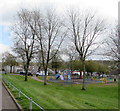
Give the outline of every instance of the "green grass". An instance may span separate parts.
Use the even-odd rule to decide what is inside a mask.
[[[37,81],[30,78],[29,76],[29,79],[26,83],[24,80],[24,76],[14,75],[5,75],[3,76],[29,97],[33,97],[31,98],[42,107],[45,109],[118,109],[118,87],[117,83],[113,83],[110,85],[100,84],[91,84],[87,85],[87,90],[85,91],[79,90],[81,89],[81,85],[64,85],[66,86],[61,85],[57,85],[54,83],[44,86],[43,83]],[[24,109],[30,108],[29,107],[29,101],[22,96],[19,99],[17,91],[14,91],[14,94],[18,101]],[[35,109],[38,107],[33,106],[34,110]]]

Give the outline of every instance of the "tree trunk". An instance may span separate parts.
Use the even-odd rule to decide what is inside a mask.
[[[92,72],[90,72],[91,74],[91,78],[92,76]]]
[[[26,69],[25,74],[25,81],[28,81],[28,76],[27,78],[28,74],[28,69]]]
[[[44,85],[47,85],[47,78],[46,80],[47,74],[47,69],[43,70],[45,71],[44,80]]]
[[[83,71],[83,76],[82,89],[80,90],[86,90],[85,81],[85,63],[86,62],[82,61]]]
[[[55,68],[55,75],[57,72],[57,68]]]
[[[38,66],[38,72],[40,72],[41,68],[41,66]]]
[[[10,73],[12,73],[12,66],[10,66]]]
[[[28,61],[26,66],[25,69],[25,81],[28,81],[28,73],[29,65],[29,61]]]

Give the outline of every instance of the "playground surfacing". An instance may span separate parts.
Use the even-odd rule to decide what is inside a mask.
[[[66,85],[73,84],[82,84],[83,80],[84,79],[75,79],[67,80],[63,80],[57,79],[59,80],[49,80],[49,82],[52,82]],[[103,83],[103,81],[99,79],[100,80],[97,80],[85,79],[85,84],[92,84],[99,83]],[[106,83],[112,83],[114,81],[112,80],[107,79]]]

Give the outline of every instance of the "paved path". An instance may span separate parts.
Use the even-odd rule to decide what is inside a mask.
[[[44,80],[41,80],[36,77],[37,76],[32,76],[31,78],[40,82],[44,82]]]
[[[14,102],[12,98],[9,94],[5,87],[2,85],[2,109],[4,110],[5,109],[9,109],[13,110],[14,108],[14,111],[19,111],[18,110],[18,108]],[[16,109],[17,110],[15,110],[15,109]]]
[[[32,76],[31,78],[40,82],[43,82],[44,84],[44,80],[42,80],[36,77],[37,76]],[[49,84],[50,86],[50,83],[46,83]]]

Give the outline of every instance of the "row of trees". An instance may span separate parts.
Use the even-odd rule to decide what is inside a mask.
[[[88,72],[93,73],[94,72],[98,72],[102,74],[109,73],[109,70],[110,72],[111,68],[109,68],[109,66],[102,63],[100,63],[92,61],[86,61],[85,64],[85,71]],[[60,69],[58,70],[63,69],[68,69],[72,71],[76,70],[81,71],[83,71],[82,62],[78,60],[73,60],[75,61],[64,62],[60,62],[56,63],[60,65],[57,66],[57,69]],[[56,68],[56,64],[55,67]]]
[[[81,71],[83,70],[82,63],[80,60],[74,60],[65,62],[65,61],[61,59],[57,54],[48,65],[49,65],[48,67],[56,72],[59,70],[63,70],[68,69],[72,71],[76,70]],[[91,60],[87,60],[85,63],[86,68],[85,71],[87,72],[91,72],[91,73],[95,72],[99,72],[105,74],[103,73],[108,73],[110,70],[109,65],[110,64],[106,65],[103,63],[99,63],[101,62]],[[18,66],[21,65],[21,62],[18,62],[17,59],[19,59],[12,54],[8,52],[5,52],[3,55],[2,62],[3,70],[5,66],[10,66],[10,71],[8,72],[12,73],[13,72],[13,68],[14,66]],[[37,68],[38,66],[38,72],[42,69],[42,65],[40,60],[38,65],[38,63],[37,62],[39,61],[32,63],[29,65],[36,65]]]
[[[62,18],[53,10],[48,10],[43,13],[38,10],[32,10],[22,9],[17,15],[17,21],[15,25],[14,25],[12,29],[14,36],[14,50],[19,56],[23,62],[25,71],[26,72],[25,81],[27,81],[28,67],[29,69],[30,62],[35,60],[35,59],[42,63],[42,66],[45,72],[44,83],[45,86],[47,83],[46,79],[47,73],[47,69],[50,62],[51,61],[55,59],[57,53],[61,51],[60,49],[62,45],[62,47],[66,47],[65,43],[66,44],[69,44],[69,47],[73,47],[72,54],[73,54],[72,56],[69,52],[68,55],[70,56],[71,60],[76,56],[73,56],[77,54],[76,58],[77,57],[81,62],[83,71],[84,71],[83,78],[83,82],[82,89],[85,90],[85,62],[88,56],[92,55],[99,46],[97,39],[100,35],[104,33],[105,27],[104,21],[99,19],[93,14],[90,12],[83,12],[74,10],[70,10],[65,14],[64,18]],[[53,61],[53,65],[54,63],[56,61]],[[61,44],[64,43],[63,45]]]

